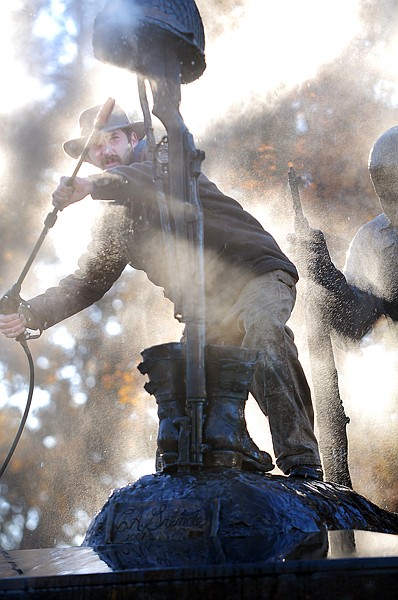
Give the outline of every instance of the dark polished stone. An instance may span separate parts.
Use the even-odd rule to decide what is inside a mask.
[[[331,483],[294,480],[287,477],[225,469],[221,471],[205,470],[195,473],[159,473],[143,477],[133,484],[115,491],[92,522],[86,534],[85,545],[79,548],[42,549],[0,552],[0,598],[67,600],[127,599],[142,600],[204,600],[258,600],[335,600],[343,597],[352,600],[395,599],[398,572],[398,515],[384,511],[350,489]]]
[[[213,538],[100,546],[95,548],[83,547],[23,550],[0,552],[0,598],[12,598],[16,600],[95,600],[127,600],[204,600],[254,600],[336,600],[342,598],[353,600],[373,600],[377,597],[387,600],[395,600],[398,574],[398,539],[396,535],[353,530],[324,531],[313,533],[289,532],[254,538]],[[170,566],[170,550],[179,548],[180,566]],[[191,551],[201,547],[202,553]],[[207,564],[199,562],[200,555]],[[241,562],[242,552],[246,558]]]

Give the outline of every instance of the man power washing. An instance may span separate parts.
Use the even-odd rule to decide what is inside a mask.
[[[225,195],[202,173],[198,177],[199,195],[203,210],[206,319],[206,344],[233,345],[260,351],[250,390],[264,414],[268,416],[277,465],[287,476],[322,480],[323,476],[317,441],[313,431],[314,418],[310,391],[299,360],[291,329],[286,325],[295,303],[297,275],[296,268],[281,250],[273,237],[235,200]],[[151,281],[165,290],[165,295],[173,301],[173,285],[166,262],[167,255],[155,187],[152,162],[146,159],[143,123],[132,123],[120,107],[116,106],[88,152],[87,161],[102,169],[101,173],[84,178],[75,177],[72,187],[67,177],[63,177],[53,195],[53,205],[58,211],[86,197],[107,201],[103,216],[93,230],[91,243],[79,262],[79,269],[42,294],[27,301],[29,308],[22,305],[17,313],[0,316],[0,330],[7,338],[15,338],[28,328],[44,330],[91,305],[102,297],[119,277],[128,264],[145,272]],[[223,420],[212,443],[218,450],[240,452],[249,468],[270,471],[273,467],[270,455],[260,450],[242,427],[243,410],[238,409]],[[76,159],[85,145],[99,107],[85,109],[80,117],[81,137],[64,142],[64,151]],[[247,398],[247,392],[241,398],[240,408]],[[217,402],[227,401],[218,393]]]

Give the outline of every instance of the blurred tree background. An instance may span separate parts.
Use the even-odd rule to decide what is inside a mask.
[[[398,52],[398,17],[395,0],[347,0],[331,3],[308,0],[196,0],[205,25],[207,69],[201,79],[183,89],[182,113],[199,147],[207,152],[203,170],[225,191],[254,213],[288,253],[286,235],[293,230],[293,213],[287,186],[287,171],[291,164],[303,178],[302,201],[311,225],[324,229],[335,264],[342,268],[347,247],[358,227],[381,212],[366,170],[369,150],[380,133],[398,121],[398,80],[393,68]],[[144,379],[136,369],[142,348],[178,339],[182,327],[173,319],[172,306],[141,272],[128,269],[101,302],[49,331],[30,345],[36,369],[34,401],[27,425],[14,456],[0,483],[0,546],[7,549],[79,544],[92,516],[102,507],[111,490],[154,470],[157,424],[155,401],[143,390]],[[51,209],[51,194],[61,175],[72,172],[75,164],[62,152],[62,142],[77,133],[77,117],[86,106],[101,103],[112,95],[136,119],[138,106],[135,75],[96,62],[91,47],[92,21],[105,2],[85,0],[14,0],[11,7],[0,6],[1,53],[0,72],[6,85],[0,100],[0,218],[1,294],[16,281],[42,229],[45,216]],[[361,406],[355,405],[342,358],[344,400],[352,419],[348,429],[353,488],[384,508],[398,511],[398,496],[395,478],[397,463],[397,405],[393,400],[380,407],[379,398],[361,399]],[[89,237],[90,225],[102,208],[86,201],[60,214],[24,284],[21,295],[26,299],[53,285],[70,270]],[[2,339],[0,343],[0,461],[4,459],[16,433],[27,396],[28,365],[18,343]],[[292,321],[306,373],[310,373],[300,297]],[[319,45],[329,39],[332,50],[321,52]],[[384,376],[393,382],[393,369]]]

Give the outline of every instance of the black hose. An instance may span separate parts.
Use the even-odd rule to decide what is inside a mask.
[[[29,412],[32,400],[34,388],[34,365],[32,356],[26,341],[20,341],[21,345],[23,348],[28,359],[30,375],[29,382],[29,389],[27,401],[20,425],[12,445],[5,460],[4,461],[0,469],[0,478],[1,478],[9,463],[19,441],[23,431]]]

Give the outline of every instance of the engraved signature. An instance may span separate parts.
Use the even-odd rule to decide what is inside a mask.
[[[208,520],[201,509],[191,510],[185,508],[179,511],[172,507],[172,511],[167,503],[163,503],[158,506],[154,507],[150,510],[144,510],[137,515],[137,509],[130,509],[123,511],[123,515],[119,514],[115,525],[118,532],[129,532],[129,539],[155,539],[153,533],[160,530],[179,529],[177,528],[203,531],[208,525]]]

